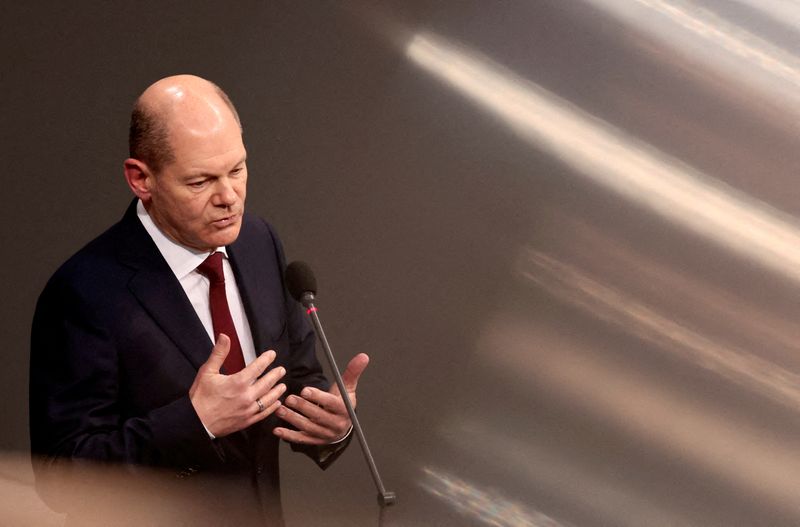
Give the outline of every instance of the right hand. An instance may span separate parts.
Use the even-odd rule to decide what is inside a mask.
[[[285,384],[275,384],[286,374],[283,367],[275,368],[262,377],[258,378],[274,360],[275,352],[270,350],[262,354],[240,371],[231,375],[225,375],[219,372],[230,348],[230,338],[224,334],[220,334],[208,359],[200,368],[189,391],[190,400],[198,416],[208,431],[216,437],[222,437],[246,428],[270,415],[282,405],[279,399],[286,389]],[[265,410],[260,410],[257,399],[261,400]]]

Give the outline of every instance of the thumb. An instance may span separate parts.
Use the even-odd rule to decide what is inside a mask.
[[[366,368],[369,362],[369,357],[364,353],[360,353],[350,360],[342,377],[344,385],[348,392],[355,391],[360,377]]]
[[[230,339],[227,335],[220,333],[207,361],[203,367],[213,373],[219,373],[224,361],[228,354],[230,349]]]

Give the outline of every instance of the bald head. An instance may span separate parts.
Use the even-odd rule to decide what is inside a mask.
[[[234,120],[237,127],[241,130],[240,120],[234,106],[222,89],[212,82],[193,75],[177,75],[161,79],[147,88],[136,101],[132,112],[129,133],[130,157],[142,161],[154,172],[159,172],[162,168],[175,160],[175,155],[170,138],[175,134],[206,134],[230,125],[230,119]]]

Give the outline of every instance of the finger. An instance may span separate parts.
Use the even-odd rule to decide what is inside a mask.
[[[346,424],[347,418],[346,410],[342,407],[341,411],[322,407],[303,398],[291,394],[284,403],[287,407],[305,417],[310,421],[325,428],[334,429],[342,428]]]
[[[282,383],[272,387],[267,391],[254,398],[254,400],[259,399],[261,400],[264,406],[270,406],[281,397],[286,390],[286,385]]]
[[[274,350],[268,350],[260,355],[243,369],[234,375],[245,380],[250,384],[256,383],[256,381],[271,363],[275,360],[276,354]]]
[[[259,396],[268,391],[285,375],[286,371],[284,367],[278,367],[272,369],[266,374],[256,380],[252,385],[251,391],[255,396]]]
[[[321,407],[330,412],[342,415],[347,413],[346,407],[341,397],[339,396],[338,391],[334,394],[310,387],[305,387],[301,392],[301,397],[307,401],[310,406],[317,407]],[[355,404],[354,400],[351,396],[351,403]]]
[[[339,435],[338,430],[345,428],[344,423],[332,426],[322,423],[316,423],[303,414],[291,409],[284,404],[276,412],[277,416],[294,426],[298,431],[306,433],[309,436],[318,438],[328,442],[334,440]]]
[[[316,445],[325,445],[329,444],[333,441],[312,436],[306,433],[281,427],[277,427],[273,429],[273,434],[282,439],[289,442],[301,444]]]
[[[299,432],[288,435],[295,438],[293,442],[309,442],[308,439],[313,439],[312,444],[325,444],[331,442],[341,435],[338,431],[339,427],[335,430],[328,427],[317,424],[313,422],[305,416],[283,405],[276,410],[276,415],[290,424],[294,426],[297,430],[291,432]],[[301,434],[305,439],[301,440]]]
[[[281,405],[281,401],[275,401],[272,405],[267,405],[262,399],[262,404],[264,404],[265,408],[262,412],[259,407],[257,409],[257,403],[254,402],[257,411],[248,418],[245,425],[245,428],[250,426],[264,419],[275,412]]]
[[[228,336],[222,333],[220,333],[207,361],[205,362],[204,367],[214,373],[219,373],[224,361],[228,354],[230,349],[230,340]]]
[[[366,368],[369,362],[369,358],[367,354],[363,353],[359,353],[349,362],[345,371],[342,376],[343,383],[348,392],[355,391],[360,377]]]

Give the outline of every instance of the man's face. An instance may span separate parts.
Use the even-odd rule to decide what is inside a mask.
[[[207,251],[233,243],[239,234],[245,202],[247,176],[246,153],[238,125],[231,118],[211,130],[197,131],[191,127],[178,125],[170,133],[170,145],[174,151],[175,160],[161,169],[159,173],[150,176],[150,199],[145,202],[146,208],[157,225],[174,240],[185,246],[202,251]]]

